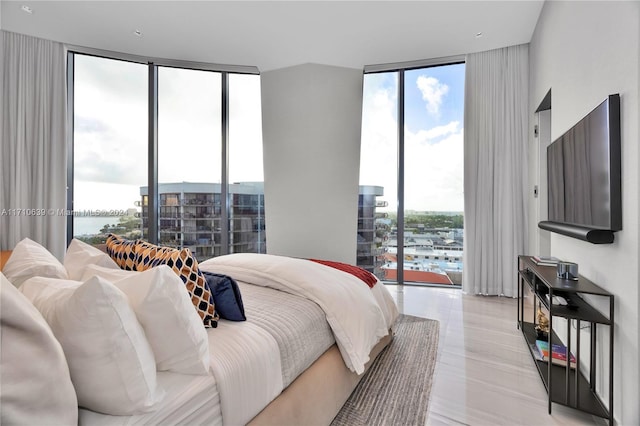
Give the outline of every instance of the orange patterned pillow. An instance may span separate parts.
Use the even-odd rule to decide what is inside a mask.
[[[216,327],[219,316],[215,310],[215,306],[206,279],[199,269],[197,261],[191,252],[188,248],[179,249],[168,247],[162,247],[146,242],[138,240],[136,246],[136,271],[143,271],[159,265],[168,265],[182,279],[189,293],[192,302],[206,327]]]
[[[121,269],[135,271],[137,262],[136,255],[136,240],[128,240],[113,234],[109,234],[106,241],[106,249],[107,253]]]

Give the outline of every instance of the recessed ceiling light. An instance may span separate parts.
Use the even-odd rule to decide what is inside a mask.
[[[480,38],[484,35],[483,34],[482,32],[478,32],[475,34],[475,38]]]
[[[134,35],[138,37],[142,37],[143,34],[141,30],[136,29],[133,33],[134,33]]]
[[[22,5],[21,8],[21,10],[29,14],[33,14],[33,9],[30,7],[26,5]]]

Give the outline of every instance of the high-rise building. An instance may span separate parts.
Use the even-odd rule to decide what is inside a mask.
[[[159,183],[159,243],[166,246],[177,247],[188,247],[196,256],[199,262],[222,254],[222,213],[221,184],[205,183],[177,182],[177,183]],[[230,253],[248,252],[253,253],[266,253],[264,202],[264,182],[246,182],[229,184],[230,209],[229,213],[230,245]],[[145,185],[140,190],[142,201],[143,236],[148,236],[148,189]]]
[[[188,247],[200,261],[222,254],[221,216],[222,212],[221,184],[211,183],[175,182],[159,184],[159,243],[166,246],[177,247]],[[264,198],[264,182],[259,182],[229,184],[231,203],[229,215],[230,227],[230,253],[248,252],[253,253],[266,253]],[[381,203],[376,201],[376,197],[383,195],[383,188],[376,186],[360,186],[359,194],[357,248],[357,265],[381,276],[381,246],[385,231],[377,219],[376,208]],[[148,187],[140,187],[143,235],[148,236]]]
[[[380,219],[384,219],[384,213],[376,213],[376,207],[386,207],[386,201],[377,201],[377,197],[382,196],[384,191],[383,187],[377,186],[359,186],[358,219],[357,250],[357,266],[367,270],[373,273],[381,279],[384,275],[380,267],[383,263],[382,255],[383,251],[382,245],[384,238],[388,237],[389,227]]]

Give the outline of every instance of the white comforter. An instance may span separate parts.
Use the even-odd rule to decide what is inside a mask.
[[[323,310],[334,334],[339,349],[347,367],[358,374],[362,374],[370,352],[380,339],[388,334],[390,327],[398,316],[398,310],[388,290],[380,283],[370,288],[358,278],[350,274],[309,260],[262,254],[251,254],[247,253],[222,256],[207,260],[200,265],[203,270],[229,275],[235,279],[252,284],[276,289],[305,297],[317,303]]]

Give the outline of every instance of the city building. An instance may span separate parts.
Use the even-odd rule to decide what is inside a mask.
[[[188,247],[202,261],[222,254],[221,241],[221,185],[216,183],[175,182],[159,184],[159,244],[175,247]],[[266,253],[265,219],[264,212],[264,182],[245,182],[231,184],[229,190],[232,199],[229,217],[231,234],[230,239],[231,253],[249,252],[254,253]],[[380,274],[383,235],[377,222],[376,207],[381,205],[375,198],[383,195],[383,188],[376,186],[360,186],[359,196],[358,223],[357,265],[374,273]],[[143,236],[148,234],[148,187],[144,186],[140,188]]]
[[[357,253],[357,266],[367,270],[373,273],[381,279],[384,277],[383,272],[380,268],[383,264],[383,250],[382,245],[385,238],[388,238],[389,226],[379,219],[384,219],[386,213],[376,213],[376,207],[386,207],[387,201],[378,201],[377,197],[384,195],[384,188],[379,186],[359,186],[358,209]]]
[[[159,244],[173,247],[188,247],[195,255],[201,261],[223,254],[222,246],[221,205],[221,184],[211,183],[176,182],[176,183],[159,183]],[[229,194],[231,198],[231,205],[229,214],[230,230],[229,243],[230,247],[229,252],[234,253],[248,252],[253,253],[266,253],[264,202],[264,182],[245,182],[229,184]],[[142,186],[140,190],[142,209],[142,219],[143,235],[148,235],[148,187]]]

